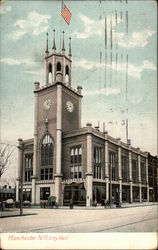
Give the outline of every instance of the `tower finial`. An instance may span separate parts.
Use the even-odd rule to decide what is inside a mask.
[[[46,33],[47,38],[46,41],[46,49],[45,53],[48,54],[49,53],[48,46],[48,33]]]
[[[64,30],[63,32],[63,37],[62,50],[63,55],[65,51],[64,36]]]
[[[71,58],[72,55],[71,50],[71,37],[69,37],[69,57]]]
[[[52,48],[54,51],[55,53],[56,49],[55,38],[55,29],[53,29],[53,47]]]

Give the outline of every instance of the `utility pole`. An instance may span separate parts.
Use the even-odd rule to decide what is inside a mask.
[[[17,147],[22,151],[21,154],[21,164],[20,179],[21,188],[20,197],[20,216],[24,215],[23,214],[23,163],[24,149],[24,145],[23,140],[20,146]]]
[[[111,163],[109,164],[110,170],[110,209],[112,206],[112,167]]]
[[[126,103],[127,105],[128,95],[128,55],[127,53],[126,60]],[[126,141],[128,144],[128,107],[126,111],[127,112],[126,125]]]

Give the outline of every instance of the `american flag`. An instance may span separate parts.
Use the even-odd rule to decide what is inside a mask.
[[[64,3],[64,7],[61,11],[61,14],[64,19],[69,26],[70,22],[72,14],[71,13],[65,4]]]

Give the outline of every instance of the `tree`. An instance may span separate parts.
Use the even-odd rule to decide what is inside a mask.
[[[8,144],[4,143],[0,143],[0,180],[2,176],[6,170],[7,170],[8,166],[9,159],[14,150],[15,150],[16,146],[15,146]]]

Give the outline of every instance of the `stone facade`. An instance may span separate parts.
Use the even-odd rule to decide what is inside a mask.
[[[52,53],[48,53],[48,45],[47,43],[46,54],[46,84],[43,88],[37,81],[34,89],[35,101],[34,138],[26,141],[19,139],[19,156],[16,200],[19,201],[19,184],[22,162],[23,158],[23,200],[29,200],[34,204],[39,204],[41,200],[45,200],[50,196],[56,196],[57,202],[61,205],[69,204],[70,199],[73,199],[74,204],[81,205],[91,206],[97,203],[103,204],[105,199],[111,202],[136,202],[149,201],[148,168],[148,154],[132,147],[130,143],[126,144],[119,139],[112,138],[106,131],[100,131],[99,127],[93,128],[91,124],[87,122],[87,126],[82,128],[81,123],[81,106],[82,94],[80,85],[75,91],[71,86],[71,46],[69,49],[69,55],[65,56],[65,50],[63,45],[61,53],[57,53],[54,45]],[[22,144],[24,148],[22,151]]]

